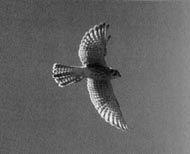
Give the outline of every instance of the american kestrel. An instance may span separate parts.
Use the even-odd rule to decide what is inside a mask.
[[[124,130],[128,129],[127,125],[122,115],[119,104],[114,94],[111,82],[111,80],[121,76],[119,71],[111,68],[106,65],[105,57],[107,53],[106,46],[111,36],[107,36],[107,32],[109,25],[104,23],[100,23],[99,25],[96,25],[87,32],[86,32],[81,41],[78,53],[82,66],[68,66],[56,63],[53,65],[52,76],[61,88],[74,83],[78,82],[87,77],[87,86],[90,98],[95,108],[103,119],[107,122],[119,129]]]

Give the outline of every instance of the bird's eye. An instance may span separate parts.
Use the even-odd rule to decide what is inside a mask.
[[[111,73],[115,72],[115,71],[111,69]]]
[[[113,75],[116,76],[117,74],[116,70],[115,72],[114,70]]]

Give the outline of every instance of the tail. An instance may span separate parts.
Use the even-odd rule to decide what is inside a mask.
[[[53,77],[55,81],[60,87],[64,87],[73,83],[75,83],[81,81],[84,77],[82,68],[78,67],[70,66],[63,65],[55,63],[53,66],[53,68],[52,73],[53,73],[52,77]]]

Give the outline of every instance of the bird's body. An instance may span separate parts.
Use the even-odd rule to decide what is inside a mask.
[[[94,63],[96,64],[88,64],[86,68],[88,68],[86,69],[90,71],[89,72],[87,76],[89,78],[95,79],[98,80],[104,80],[102,79],[109,80],[114,78],[116,77],[112,75],[113,71],[117,71],[115,70],[114,70],[108,67],[102,66],[98,64]]]
[[[82,63],[82,66],[68,66],[60,64],[55,63],[53,66],[53,77],[60,87],[66,86],[70,84],[78,82],[87,77],[87,86],[91,100],[94,106],[98,112],[104,120],[119,129],[125,130],[127,127],[126,123],[121,113],[119,104],[113,92],[113,89],[111,84],[111,80],[121,76],[119,72],[107,66],[104,58],[107,52],[106,47],[107,43],[110,38],[110,36],[107,37],[107,30],[109,26],[104,23],[95,26],[87,32],[85,34],[81,42],[79,49],[79,57]]]

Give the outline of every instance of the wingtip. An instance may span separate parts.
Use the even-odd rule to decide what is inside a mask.
[[[122,125],[121,123],[119,127],[117,126],[115,126],[116,128],[122,130],[123,131],[127,131],[128,129],[128,127],[126,123],[122,123]]]
[[[127,125],[125,124],[124,126],[123,124],[122,131],[126,131],[129,130]]]
[[[97,107],[96,108],[101,117],[102,118],[106,121],[105,122],[109,123],[112,126],[120,130],[124,131],[128,130],[128,128],[126,122],[122,116],[123,115],[110,111],[108,106],[105,103],[104,105]]]
[[[110,26],[110,24],[109,24],[104,21],[102,22],[98,23],[100,24],[95,25],[95,27],[106,27],[107,30]]]
[[[106,22],[102,22],[104,21],[101,22],[97,25],[101,25],[102,26],[106,24]]]

